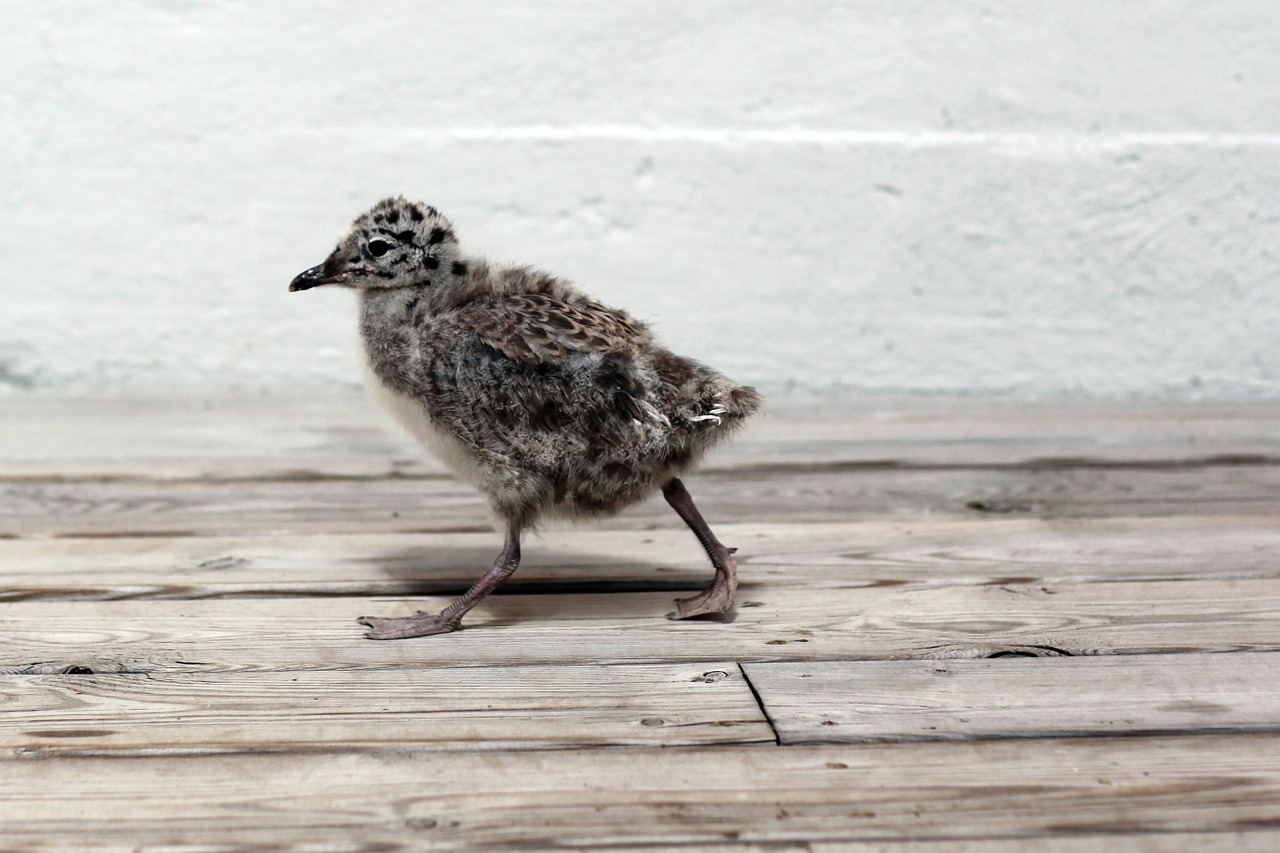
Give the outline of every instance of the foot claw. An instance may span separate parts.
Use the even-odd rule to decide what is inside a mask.
[[[461,629],[460,621],[443,620],[434,615],[419,615],[413,617],[395,618],[361,617],[356,621],[372,629],[364,635],[370,639],[380,640],[399,639],[433,635],[452,632]]]

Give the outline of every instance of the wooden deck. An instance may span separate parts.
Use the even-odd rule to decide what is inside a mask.
[[[0,399],[0,847],[458,849],[496,846],[891,851],[1280,850],[1280,405],[1018,404],[965,400],[775,401],[771,414],[688,483],[721,538],[740,549],[740,607],[730,620],[674,623],[663,618],[675,596],[705,585],[710,571],[694,539],[660,500],[590,528],[548,530],[527,542],[525,566],[454,635],[395,642],[367,642],[354,618],[437,608],[477,577],[501,545],[478,495],[448,478],[360,398],[83,398],[33,395]]]

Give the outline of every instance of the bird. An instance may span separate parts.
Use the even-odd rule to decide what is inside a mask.
[[[522,535],[544,518],[582,520],[609,516],[660,491],[705,550],[715,572],[709,585],[695,597],[677,600],[670,618],[682,619],[730,612],[737,586],[736,549],[722,545],[703,518],[680,477],[695,468],[706,451],[736,431],[764,402],[757,389],[732,382],[716,370],[662,347],[642,320],[591,299],[565,279],[529,266],[501,265],[463,252],[451,221],[432,206],[400,196],[384,199],[354,220],[326,259],[293,278],[290,292],[335,285],[356,290],[368,388],[400,424],[457,477],[481,491],[506,534],[502,551],[477,582],[440,612],[397,618],[360,617],[370,639],[397,639],[444,634],[461,629],[463,616],[519,568]]]

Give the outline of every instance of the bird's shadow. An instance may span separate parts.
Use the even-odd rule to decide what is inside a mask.
[[[560,595],[647,592],[685,593],[700,590],[710,582],[713,573],[711,566],[692,568],[649,563],[616,555],[566,550],[529,549],[515,574],[495,590],[494,595]],[[379,594],[412,596],[429,595],[460,595],[492,565],[499,548],[463,547],[400,548],[360,559],[390,581],[379,585]]]
[[[619,593],[671,592],[673,602],[661,604],[652,617],[663,618],[674,608],[674,600],[704,589],[713,575],[712,567],[684,568],[646,563],[614,555],[564,550],[541,550],[526,556],[518,572],[478,606],[487,614],[488,625],[516,624],[547,619],[620,619],[637,617],[635,600]],[[492,563],[496,551],[477,547],[404,548],[363,558],[391,581],[381,586],[380,594],[411,597],[461,595]],[[737,614],[731,613],[702,617],[689,622],[733,622]]]

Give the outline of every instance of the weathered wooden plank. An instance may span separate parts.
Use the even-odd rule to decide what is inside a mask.
[[[1074,583],[1106,580],[1263,578],[1280,576],[1280,527],[1273,516],[1047,520],[1006,516],[828,523],[756,523],[715,525],[722,539],[737,549],[744,584],[847,588],[893,584]],[[302,535],[227,537],[140,537],[0,540],[0,600],[168,598],[287,595],[418,595],[455,593],[470,584],[490,562],[499,545],[496,533]],[[625,531],[584,528],[547,530],[526,538],[523,565],[503,589],[511,593],[543,590],[582,591],[695,589],[706,584],[711,569],[692,535],[683,528]]]
[[[777,586],[742,591],[734,620],[670,622],[662,616],[672,608],[670,593],[491,596],[468,617],[470,629],[443,636],[396,642],[367,641],[353,619],[361,615],[403,615],[442,608],[448,599],[263,599],[180,601],[12,602],[0,607],[0,672],[53,672],[82,667],[94,672],[375,668],[437,664],[634,663],[721,660],[921,659],[972,658],[1004,653],[1122,654],[1280,649],[1280,581],[1272,579],[1043,585],[1019,584],[944,587],[908,585],[840,591]]]
[[[1280,848],[1280,830],[1255,829],[1248,831],[1200,832],[1127,832],[1122,835],[1073,833],[1069,835],[1007,838],[971,838],[960,840],[927,840],[901,839],[865,842],[819,842],[803,845],[804,853],[970,853],[1114,853],[1120,849],[1128,853],[1190,853],[1194,851],[1215,851],[1219,853],[1273,853]]]
[[[1218,851],[1222,853],[1273,853],[1280,848],[1280,830],[1255,829],[1250,831],[1199,832],[1134,832],[1099,834],[1073,834],[1064,836],[972,837],[961,840],[920,839],[895,837],[891,840],[780,841],[684,843],[608,846],[609,853],[644,853],[651,850],[712,851],[719,853],[840,853],[1114,853],[1119,850],[1129,853],[1188,853],[1192,851]]]
[[[399,747],[477,749],[774,743],[775,737],[735,663],[704,663],[671,665],[478,667],[336,672],[175,673],[92,675],[0,675],[0,704],[4,706],[5,726],[0,729],[0,749],[46,752],[160,753]]]
[[[1185,468],[1117,468],[845,470],[805,470],[696,476],[689,486],[704,514],[714,522],[828,522],[893,517],[939,515],[982,515],[1073,518],[1280,514],[1280,465],[1214,465]],[[29,481],[0,483],[0,538],[45,535],[97,537],[152,535],[251,535],[304,533],[484,531],[492,527],[486,504],[475,490],[448,479],[390,479],[366,480],[308,480],[253,482],[81,482]],[[644,529],[655,526],[678,527],[679,521],[661,499],[653,499],[596,525],[601,529]]]
[[[1273,402],[1123,402],[1079,400],[1035,401],[957,397],[897,397],[878,395],[803,397],[774,395],[767,410],[739,440],[717,452],[708,463],[711,469],[860,462],[930,465],[1020,464],[1049,459],[1162,462],[1200,460],[1226,456],[1280,457],[1280,404]],[[359,391],[294,395],[93,394],[41,392],[7,396],[0,411],[0,446],[7,448],[0,476],[207,478],[307,476],[383,476],[389,473],[438,474],[444,470],[398,431],[384,414]]]
[[[1014,737],[1055,737],[1155,733],[1280,731],[1280,657],[1273,653],[1234,653],[1102,657],[928,661],[829,661],[745,664],[746,671],[783,744]]]
[[[277,395],[80,393],[38,392],[7,396],[0,410],[0,446],[7,448],[0,476],[93,477],[216,478],[314,476],[384,476],[394,473],[443,473],[358,391]]]
[[[480,753],[407,751],[313,755],[250,755],[159,758],[60,758],[6,761],[0,774],[0,829],[7,844],[56,844],[62,846],[297,844],[364,845],[371,838],[421,849],[511,845],[538,847],[611,844],[651,845],[684,842],[951,840],[1110,833],[1236,831],[1248,827],[1274,828],[1280,817],[1280,736],[1258,736],[1001,741],[773,748],[582,750]]]
[[[1254,828],[1248,831],[1200,832],[1136,832],[1057,835],[1053,836],[971,837],[959,840],[943,839],[921,839],[897,837],[872,841],[856,840],[824,841],[766,841],[726,843],[722,842],[609,846],[610,853],[639,853],[653,849],[726,853],[765,851],[769,853],[1114,853],[1120,849],[1128,853],[1188,853],[1192,851],[1217,851],[1221,853],[1273,853],[1280,848],[1280,830]]]

